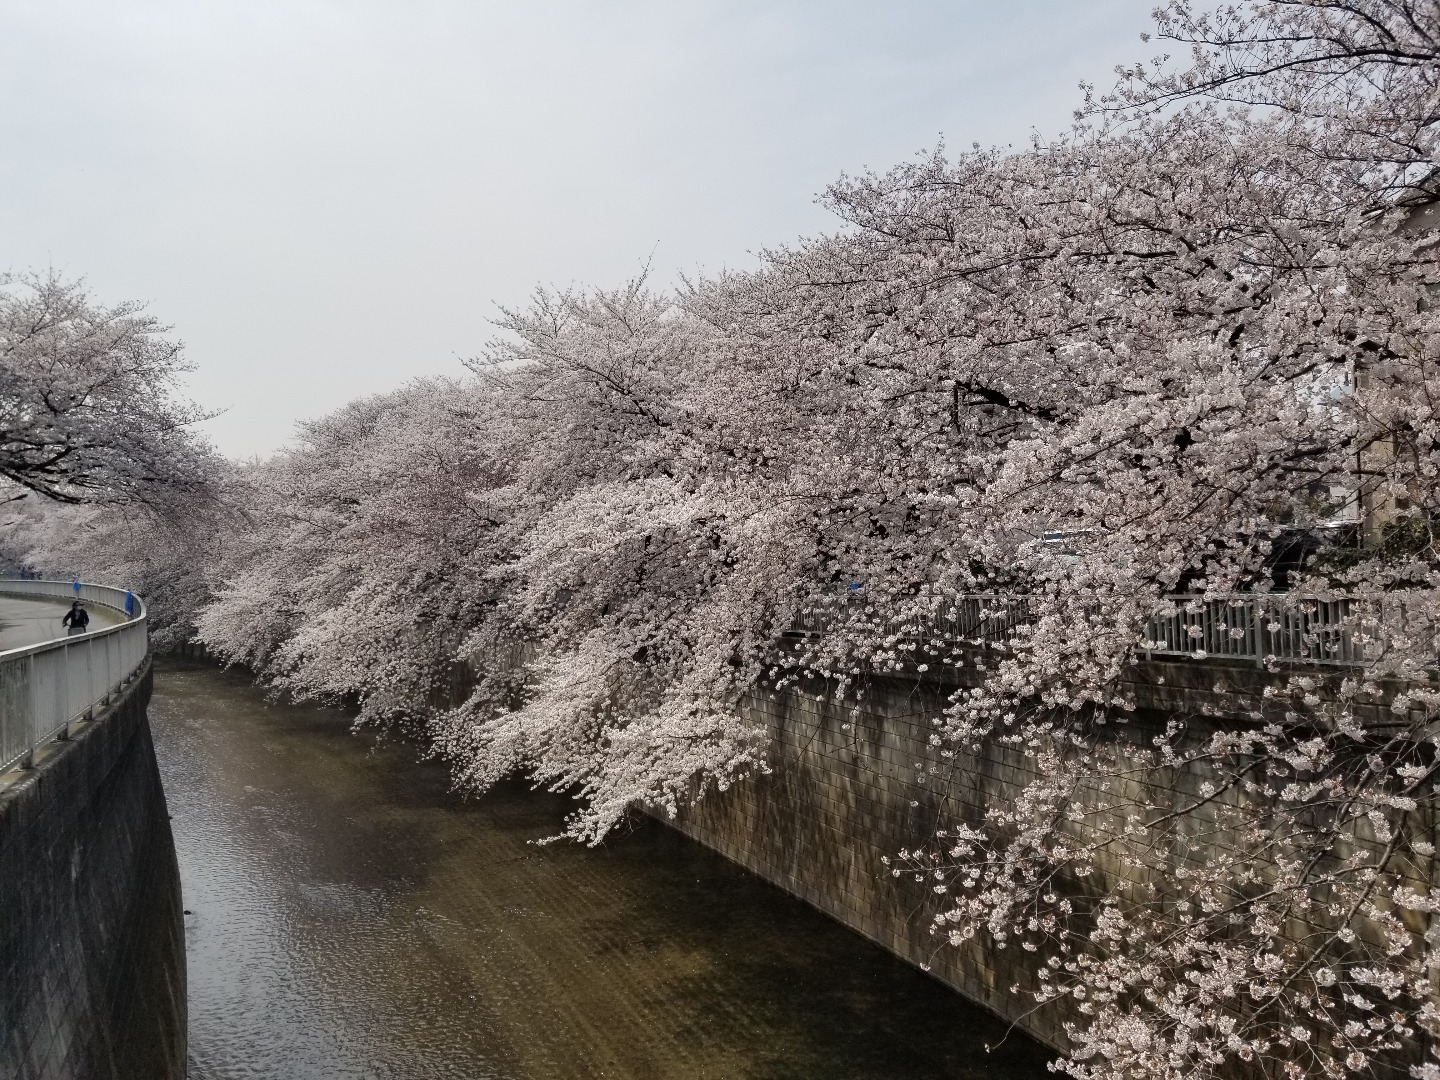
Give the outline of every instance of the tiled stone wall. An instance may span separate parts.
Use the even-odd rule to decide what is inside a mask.
[[[151,680],[147,671],[110,710],[76,728],[71,738],[37,751],[34,769],[0,779],[0,1076],[10,1080],[178,1080],[185,1075],[186,1001],[183,918],[175,852],[146,715]]]

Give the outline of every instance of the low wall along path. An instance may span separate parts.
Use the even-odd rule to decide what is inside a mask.
[[[69,583],[50,583],[58,599],[37,599],[38,582],[0,582],[0,591],[23,585],[25,596],[0,595],[0,634],[11,634],[0,654],[0,722],[9,759],[28,733],[41,732],[26,756],[0,773],[0,1076],[10,1080],[179,1080],[185,1076],[186,1015],[183,919],[176,857],[147,718],[151,681],[142,608],[130,619],[119,605],[110,611],[85,586],[92,633],[54,643],[13,642],[15,636],[58,635]],[[102,594],[123,605],[124,591],[107,590]]]

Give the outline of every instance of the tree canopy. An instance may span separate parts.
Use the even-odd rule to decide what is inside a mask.
[[[166,329],[133,302],[107,307],[95,303],[79,284],[50,273],[0,281],[0,478],[16,488],[62,502],[144,501],[161,488],[200,488],[213,474],[213,463],[192,431],[203,414],[177,397],[178,378],[186,369],[179,345],[165,338]]]
[[[501,320],[502,336],[466,379],[417,383],[304,426],[297,446],[235,478],[245,515],[207,559],[193,613],[203,641],[294,694],[358,701],[362,721],[410,725],[477,791],[516,771],[580,797],[570,835],[597,842],[637,803],[669,810],[765,767],[766,737],[742,706],[749,696],[788,690],[846,695],[866,673],[908,670],[894,626],[932,617],[964,594],[1027,596],[1035,617],[934,720],[934,745],[958,758],[988,739],[1026,753],[1036,776],[1023,796],[904,854],[950,905],[936,927],[957,944],[975,937],[1037,953],[1045,976],[1016,993],[1080,1003],[1063,1071],[1087,1078],[1355,1075],[1403,1064],[1434,1080],[1440,1068],[1415,1056],[1440,1030],[1435,933],[1436,636],[1440,594],[1436,236],[1423,211],[1433,197],[1440,20],[1433,2],[1260,0],[1198,12],[1179,0],[1159,12],[1158,32],[1190,53],[1125,70],[1064,136],[1015,151],[944,152],[837,182],[824,196],[841,223],[834,234],[767,251],[758,270],[703,278],[670,295],[637,281],[618,289],[543,293]],[[1149,621],[1178,589],[1212,599],[1279,587],[1287,603],[1345,594],[1368,660],[1330,679],[1273,664],[1281,688],[1251,722],[1208,726],[1180,716],[1159,732],[1134,733],[1125,681]],[[1120,782],[1138,769],[1206,774],[1194,803],[1159,806]],[[1277,582],[1275,549],[1296,533],[1349,537]],[[831,632],[783,654],[774,647],[802,610],[829,609]],[[456,708],[444,696],[457,662],[479,673],[472,696]],[[1164,859],[1197,829],[1222,831],[1232,843]],[[1110,869],[1129,860],[1159,883],[1147,894]],[[1096,816],[1113,821],[1123,842],[1095,839]]]

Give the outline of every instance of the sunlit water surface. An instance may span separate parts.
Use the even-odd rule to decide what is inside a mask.
[[[242,676],[204,667],[169,666],[157,673],[151,719],[179,851],[187,915],[192,1080],[351,1078],[785,1078],[1039,1078],[1045,1053],[1013,1033],[998,1049],[1005,1027],[928,978],[794,899],[658,824],[645,822],[599,849],[530,843],[559,830],[566,802],[515,784],[468,802],[451,793],[443,767],[415,761],[414,750],[354,735],[340,711],[272,704]]]

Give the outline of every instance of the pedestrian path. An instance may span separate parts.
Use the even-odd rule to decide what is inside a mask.
[[[60,623],[69,605],[58,601],[25,599],[0,595],[0,651],[27,646],[65,636],[66,630]],[[94,630],[124,622],[123,615],[101,606],[87,603],[86,608],[90,615],[90,629]]]

